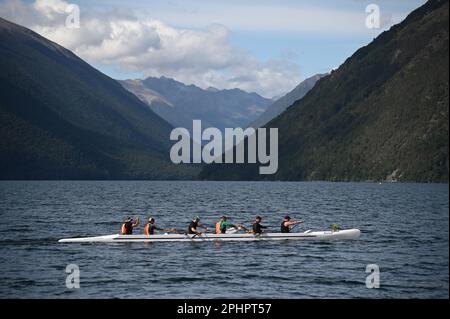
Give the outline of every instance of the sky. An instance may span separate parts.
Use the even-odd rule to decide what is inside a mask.
[[[338,67],[359,48],[369,43],[383,31],[400,22],[412,11],[423,4],[425,0],[335,0],[319,0],[315,1],[289,0],[270,1],[266,0],[229,0],[225,1],[203,0],[171,0],[167,1],[137,0],[89,0],[0,0],[0,17],[20,24],[69,49],[105,74],[117,79],[142,78],[150,76],[166,76],[188,84],[194,84],[203,88],[214,87],[221,89],[238,88],[270,98],[289,92],[304,79],[318,73],[324,73]],[[76,9],[72,5],[76,5],[79,10],[79,25],[67,24],[68,16],[73,17]],[[378,14],[379,24],[366,25],[367,20]]]

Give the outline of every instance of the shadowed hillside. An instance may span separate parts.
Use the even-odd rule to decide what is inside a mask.
[[[143,103],[114,80],[104,75],[80,59],[71,52],[27,29],[0,18],[0,132],[2,138],[0,144],[0,179],[127,179],[184,178],[192,176],[192,166],[189,170],[169,163],[169,137],[171,126],[153,112]]]
[[[308,94],[265,126],[279,128],[279,169],[275,175],[258,175],[257,165],[214,165],[206,167],[200,175],[205,179],[257,179],[306,180],[339,180],[348,181],[373,180],[435,182],[448,182],[448,148],[449,28],[448,1],[430,1],[410,14],[404,21],[378,36],[373,42],[357,51],[336,70],[320,80]]]

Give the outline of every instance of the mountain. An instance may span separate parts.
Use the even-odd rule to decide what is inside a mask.
[[[448,1],[430,1],[411,13],[404,21],[379,35],[374,41],[358,50],[336,70],[320,80],[308,94],[265,126],[279,129],[279,169],[275,175],[258,175],[257,165],[246,164],[236,165],[215,165],[206,167],[201,174],[202,179],[254,179],[354,181],[369,180],[434,182],[448,182],[449,156],[448,132],[449,90],[449,5]]]
[[[25,28],[0,18],[0,133],[2,137],[0,144],[0,179],[146,179],[189,178],[197,173],[173,164],[169,161],[170,142],[169,137],[172,126],[158,116],[136,97],[125,89],[116,81],[96,70],[68,50]]]
[[[296,101],[304,97],[314,86],[319,79],[327,75],[328,74],[317,74],[304,80],[291,91],[283,96],[277,99],[274,103],[249,126],[257,128],[263,126],[283,112],[291,105]]]
[[[216,127],[222,130],[226,127],[245,127],[263,113],[271,104],[271,100],[263,97],[255,93],[248,93],[239,89],[224,90],[220,90],[210,87],[205,90],[193,85],[186,85],[173,79],[165,77],[156,78],[150,77],[144,80],[129,80],[119,81],[125,88],[137,96],[143,101],[157,114],[173,125],[191,129],[193,119],[201,119],[203,127]]]

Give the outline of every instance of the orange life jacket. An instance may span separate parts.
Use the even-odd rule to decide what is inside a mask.
[[[123,236],[124,235],[132,234],[133,228],[131,221],[130,223],[127,223],[122,224],[121,231]],[[128,224],[128,228],[127,225]]]
[[[144,229],[145,235],[149,236],[149,224],[147,224]]]
[[[217,222],[215,226],[216,226],[215,228],[216,234],[220,234],[222,233],[221,228],[221,226],[222,222],[220,221],[218,222]]]

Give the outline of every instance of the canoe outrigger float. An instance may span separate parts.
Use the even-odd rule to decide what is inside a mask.
[[[190,234],[169,234],[147,235],[122,235],[118,234],[94,237],[74,238],[61,239],[57,242],[64,243],[90,243],[97,242],[108,243],[131,242],[186,242],[215,241],[257,241],[280,240],[344,240],[355,239],[360,236],[360,229],[346,229],[348,230],[330,231],[311,231],[292,233],[264,233],[257,235],[246,233],[237,233],[215,234],[204,233],[200,235]]]

